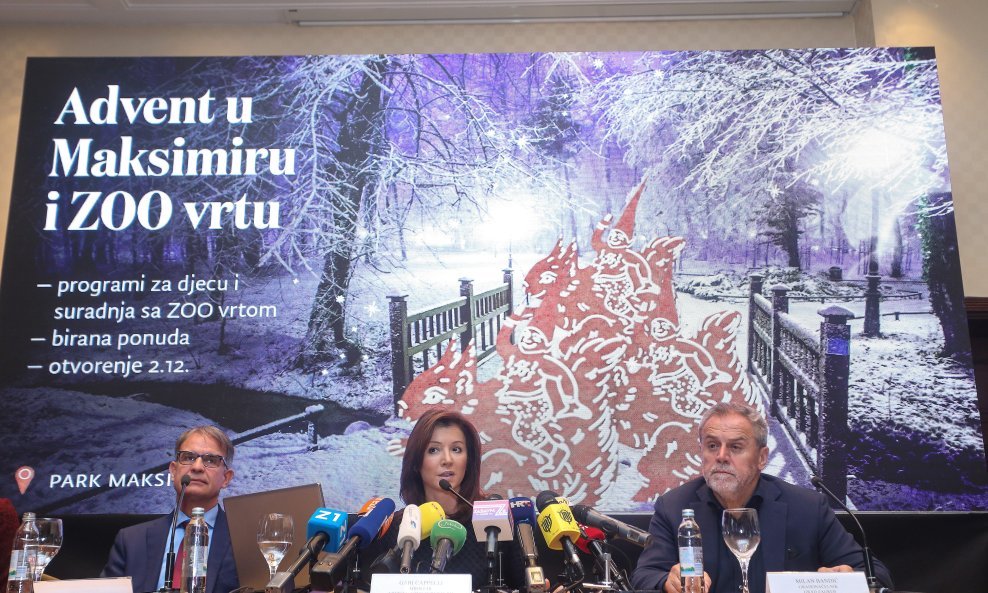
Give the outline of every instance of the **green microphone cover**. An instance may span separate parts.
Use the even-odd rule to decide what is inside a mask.
[[[441,519],[434,524],[430,536],[430,541],[434,550],[437,547],[440,539],[449,539],[453,545],[453,554],[458,553],[463,546],[467,538],[467,531],[465,527],[457,521],[450,519]]]

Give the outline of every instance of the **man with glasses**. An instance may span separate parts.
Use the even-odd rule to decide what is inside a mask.
[[[101,577],[131,576],[134,593],[155,591],[163,587],[166,577],[173,568],[165,566],[169,535],[175,541],[176,557],[181,546],[185,525],[195,507],[203,507],[210,534],[207,561],[207,582],[206,593],[227,593],[239,587],[225,512],[218,504],[220,491],[228,485],[234,476],[232,466],[234,447],[228,436],[216,426],[198,426],[185,431],[176,441],[175,457],[168,466],[177,501],[183,477],[188,475],[190,480],[185,492],[178,518],[178,527],[170,535],[172,514],[123,529],[118,533]],[[177,577],[172,586],[176,589],[180,589],[180,581]]]

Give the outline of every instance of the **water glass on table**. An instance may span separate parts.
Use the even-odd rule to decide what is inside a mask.
[[[742,593],[749,593],[748,580],[748,570],[749,562],[760,542],[760,532],[757,511],[751,508],[724,509],[722,517],[722,532],[725,543],[739,561],[742,573]]]
[[[262,517],[258,527],[257,540],[259,548],[269,568],[270,576],[273,578],[282,560],[292,543],[294,535],[293,520],[291,516],[278,513],[269,513]]]
[[[41,518],[36,521],[39,538],[38,549],[34,566],[33,581],[40,581],[47,566],[58,552],[62,544],[63,538],[63,529],[62,520],[57,518]]]

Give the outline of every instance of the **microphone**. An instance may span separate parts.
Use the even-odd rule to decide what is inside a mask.
[[[310,579],[313,590],[332,591],[340,577],[340,570],[348,566],[348,561],[355,551],[366,549],[377,537],[383,525],[391,520],[396,505],[390,498],[383,498],[375,502],[372,508],[363,516],[359,518],[349,530],[349,537],[340,549],[336,553],[323,552],[320,556],[319,560],[310,571]]]
[[[856,516],[847,505],[828,488],[820,478],[812,474],[810,479],[812,484],[840,506],[853,520],[856,525],[862,537],[862,547],[865,563],[866,576],[869,589],[872,593],[884,593],[890,591],[889,589],[880,585],[877,580],[874,574],[874,567],[872,558],[865,531],[863,527]]]
[[[377,496],[379,497],[373,497],[365,502],[357,513],[358,517],[362,517],[372,510],[378,503],[386,499],[383,497]],[[393,519],[393,509],[392,514],[387,517],[381,526],[378,537],[383,537],[390,527]]]
[[[180,491],[176,508],[173,514],[171,526],[171,534],[168,553],[166,556],[166,576],[161,589],[159,589],[159,593],[171,592],[175,590],[173,585],[175,570],[175,542],[174,534],[177,527],[178,517],[183,503],[186,490],[191,481],[191,477],[187,473],[180,479]]]
[[[291,593],[295,588],[294,579],[306,565],[312,564],[317,556],[324,550],[335,552],[346,537],[348,516],[345,512],[327,508],[317,508],[307,522],[307,540],[295,561],[284,571],[277,571],[265,587],[265,593]]]
[[[648,546],[651,540],[651,535],[647,532],[598,512],[590,507],[583,505],[573,505],[572,510],[573,514],[578,522],[588,526],[595,527],[601,530],[606,534],[615,537],[644,548]]]
[[[430,542],[434,550],[431,568],[431,573],[443,573],[449,559],[461,550],[467,537],[466,528],[457,521],[450,519],[442,519],[435,524],[430,535]]]
[[[439,503],[431,501],[417,506],[420,516],[420,531],[419,546],[422,539],[428,539],[437,520],[446,519],[444,511]],[[403,560],[400,547],[396,547],[382,554],[369,568],[371,574],[404,572]],[[408,571],[411,572],[411,565],[409,560]]]
[[[556,550],[564,550],[564,560],[567,565],[567,574],[572,582],[582,581],[585,575],[578,552],[572,540],[580,538],[580,531],[568,503],[554,492],[544,491],[537,496],[536,506],[539,511],[538,524],[549,548]]]
[[[400,573],[405,574],[410,572],[413,552],[418,549],[421,542],[421,512],[417,505],[412,504],[405,507],[402,520],[399,526],[397,541],[397,545],[401,550],[401,556]]]
[[[418,506],[413,504],[405,507],[402,513],[402,520],[399,526],[396,546],[380,555],[371,565],[369,569],[371,575],[381,573],[392,573],[400,572],[405,575],[410,572],[413,552],[419,547],[421,540],[421,532],[420,528],[421,516]]]
[[[477,541],[486,541],[486,549],[488,580],[490,587],[496,588],[497,584],[496,572],[497,574],[498,541],[511,541],[513,537],[513,522],[508,501],[495,494],[484,500],[474,502],[472,521]]]
[[[476,501],[473,505],[473,513],[472,520],[475,533],[478,541],[487,541],[487,555],[489,559],[495,557],[497,552],[497,541],[512,541],[513,520],[510,510],[509,501],[497,499],[493,500]]]
[[[434,525],[440,520],[446,518],[445,512],[439,502],[431,501],[418,506],[421,517],[421,539],[429,538]]]
[[[445,479],[441,479],[439,482],[440,487],[444,490],[453,494],[461,501],[468,505],[468,506],[473,507],[473,503],[465,498],[460,493],[453,489],[449,481]]]
[[[601,584],[609,587],[611,577],[618,586],[618,590],[631,591],[632,587],[625,573],[619,569],[609,553],[604,548],[606,537],[605,532],[597,527],[588,526],[582,528],[582,534],[575,544],[581,551],[593,555],[597,569],[604,578]],[[573,507],[575,513],[577,507]]]
[[[525,562],[525,573],[526,589],[528,593],[545,593],[545,577],[543,569],[539,566],[538,551],[534,538],[533,527],[536,522],[536,517],[534,507],[530,499],[526,497],[512,497],[509,502],[516,530],[516,534]]]

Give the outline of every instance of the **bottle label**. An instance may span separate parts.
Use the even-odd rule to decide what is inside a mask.
[[[29,551],[25,550],[18,550],[16,549],[11,552],[10,564],[8,574],[8,581],[20,581],[27,580],[32,570],[31,562],[33,554]]]
[[[703,553],[702,548],[696,547],[679,547],[680,572],[682,577],[698,576],[702,576],[703,572],[702,559]]]

